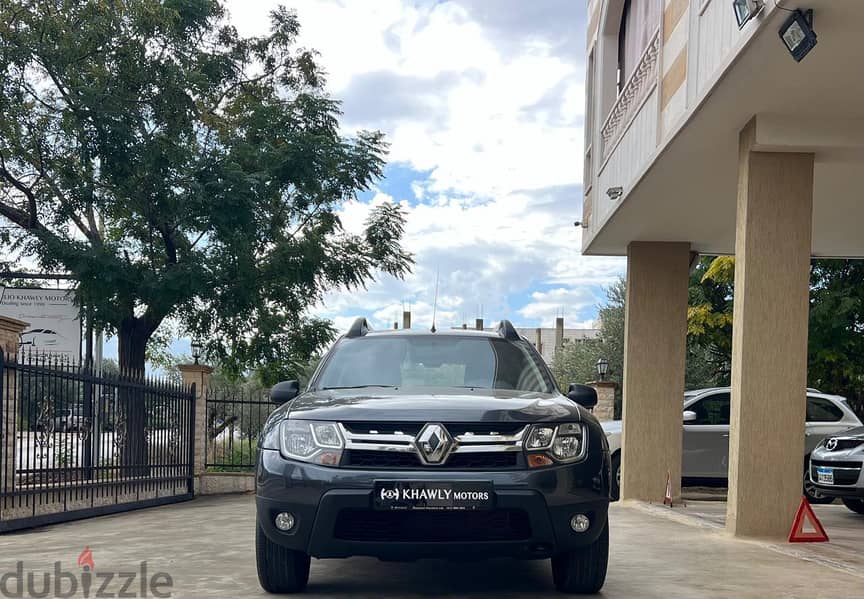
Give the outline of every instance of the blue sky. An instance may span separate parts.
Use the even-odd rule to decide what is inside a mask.
[[[411,304],[416,326],[430,325],[436,273],[440,272],[438,326],[458,325],[482,314],[489,323],[505,317],[522,326],[551,326],[558,314],[571,326],[587,325],[594,320],[606,287],[625,272],[623,259],[580,256],[581,230],[572,225],[581,215],[584,96],[585,1],[571,0],[301,0],[286,4],[296,9],[301,21],[301,43],[320,52],[319,62],[327,71],[328,92],[343,102],[342,126],[346,136],[364,128],[384,131],[391,146],[384,178],[371,190],[344,206],[340,216],[346,229],[359,231],[371,205],[384,201],[401,202],[407,214],[405,246],[417,256],[414,271],[402,281],[381,275],[361,291],[334,290],[315,311],[345,329],[356,316],[370,317],[375,327],[389,327],[404,305]],[[268,13],[279,0],[226,0],[232,20],[242,34],[261,34],[268,26]],[[189,353],[188,340],[180,339],[171,348],[178,353]]]

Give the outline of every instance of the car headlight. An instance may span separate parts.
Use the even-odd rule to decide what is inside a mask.
[[[297,420],[284,420],[281,425],[281,452],[284,457],[297,460],[329,466],[338,466],[341,460],[342,451],[344,447],[344,442],[336,424],[331,422],[324,422]]]
[[[575,462],[585,458],[587,448],[585,428],[581,423],[566,423],[555,426],[545,425],[537,425],[533,426],[527,438],[525,446],[527,452],[543,452],[529,455],[528,466],[537,467],[551,465],[553,461],[561,463]]]

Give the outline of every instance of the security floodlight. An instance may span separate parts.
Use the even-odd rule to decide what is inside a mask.
[[[619,199],[623,194],[623,187],[619,186],[614,186],[616,187],[611,187],[606,190],[606,193],[610,200],[615,201]]]
[[[817,34],[812,30],[813,18],[813,11],[810,9],[805,12],[799,10],[795,10],[783,25],[779,31],[779,36],[796,62],[800,62],[817,43]]]
[[[197,341],[193,341],[191,344],[191,349],[195,364],[199,364],[199,359],[201,355],[203,348],[201,343]]]
[[[741,28],[754,17],[760,13],[764,5],[761,0],[733,0],[733,8],[739,29]]]
[[[600,381],[604,381],[607,374],[608,373],[609,363],[606,359],[601,357],[597,360],[596,367],[598,375],[599,375]]]

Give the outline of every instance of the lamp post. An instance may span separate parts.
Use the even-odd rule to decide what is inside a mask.
[[[608,372],[609,361],[602,357],[597,360],[596,364],[596,368],[600,381],[605,381],[605,378]]]
[[[191,346],[192,355],[194,359],[194,364],[199,364],[199,359],[201,355],[202,351],[202,344],[197,341],[192,341]]]

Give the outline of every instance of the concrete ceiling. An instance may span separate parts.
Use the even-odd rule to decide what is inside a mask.
[[[623,255],[630,241],[688,241],[698,251],[709,254],[729,254],[734,253],[738,141],[738,133],[755,114],[778,124],[773,131],[782,151],[814,151],[816,155],[814,181],[813,255],[864,257],[864,200],[864,65],[864,0],[814,0],[802,8],[814,7],[814,26],[819,43],[801,63],[796,63],[787,52],[777,33],[789,13],[778,10],[760,27],[753,40],[676,135],[586,249],[588,254]],[[833,132],[826,140],[823,131]],[[795,126],[803,119],[807,126]]]

